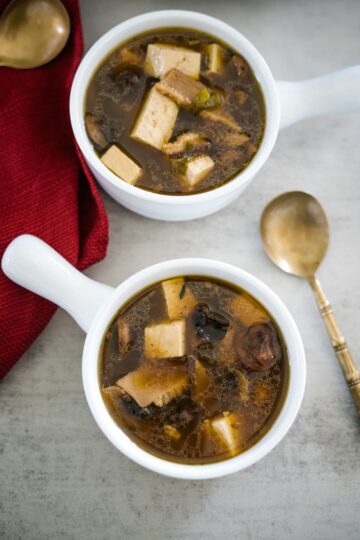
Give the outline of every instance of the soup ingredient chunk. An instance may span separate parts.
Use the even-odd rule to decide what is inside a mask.
[[[120,318],[117,323],[118,333],[119,353],[123,354],[128,351],[129,348],[132,342],[131,329],[129,323],[125,321],[126,320]]]
[[[182,320],[170,321],[145,327],[144,338],[144,350],[146,358],[171,358],[182,357],[185,353],[185,319],[180,319]]]
[[[165,144],[162,149],[163,153],[172,158],[190,157],[207,153],[211,147],[211,142],[207,139],[194,132],[189,131],[181,134],[172,142]]]
[[[207,69],[205,73],[209,74],[213,73],[216,74],[220,73],[223,68],[223,63],[224,49],[218,43],[213,43],[206,46],[206,52],[208,61],[207,64]]]
[[[138,180],[142,173],[142,169],[129,157],[121,150],[115,145],[112,145],[103,155],[100,160],[113,172],[119,177],[125,181],[130,184],[135,184],[137,180]]]
[[[104,394],[109,397],[109,398],[115,407],[118,406],[119,400],[120,400],[123,393],[122,389],[120,388],[116,385],[112,385],[104,388],[102,388],[103,395]]]
[[[188,384],[188,376],[185,370],[175,366],[149,362],[143,364],[136,370],[129,373],[125,376],[116,381],[116,385],[132,397],[140,407],[147,407],[151,404],[161,407],[183,392]]]
[[[199,303],[196,308],[193,314],[193,319],[196,332],[198,336],[206,341],[217,341],[223,339],[229,327],[230,323],[225,317],[220,314],[210,310],[209,306],[205,303]]]
[[[191,291],[186,285],[184,278],[175,278],[162,282],[162,287],[164,294],[168,315],[171,320],[187,316],[194,308],[196,304],[196,300]]]
[[[164,426],[164,432],[167,436],[171,438],[171,439],[178,440],[181,438],[181,434],[179,430],[172,426],[168,424]]]
[[[239,370],[235,370],[235,373],[237,377],[239,390],[239,395],[241,400],[245,402],[249,401],[249,381],[245,374],[243,373]]]
[[[210,156],[199,156],[191,159],[185,163],[184,169],[184,173],[182,177],[190,189],[194,187],[198,183],[206,177],[214,169],[215,164]]]
[[[239,416],[235,412],[224,412],[222,417],[214,419],[210,422],[212,430],[226,446],[229,452],[233,455],[236,451],[240,443],[241,431],[241,420]]]
[[[248,66],[246,62],[243,58],[238,55],[234,55],[232,58],[233,63],[235,67],[237,75],[238,75],[239,79],[244,79],[248,72]]]
[[[155,148],[160,149],[171,137],[178,113],[178,107],[172,100],[158,92],[155,85],[148,93],[143,104],[138,117],[131,132],[131,138]]]
[[[144,62],[144,53],[141,52],[139,48],[135,48],[130,45],[124,47],[119,51],[118,58],[118,64],[137,66],[141,67]]]
[[[101,127],[98,120],[97,120],[95,115],[88,113],[85,118],[85,125],[87,133],[92,142],[97,149],[100,150],[104,149],[108,143],[103,133],[102,132]]]
[[[255,371],[267,371],[274,365],[281,355],[281,350],[279,341],[275,327],[271,324],[256,324],[247,329],[240,329],[235,333],[234,340],[234,344],[236,352],[241,363],[246,367]]]
[[[194,357],[192,357],[192,362],[193,362],[191,371],[192,389],[192,397],[195,402],[204,407],[204,403],[206,399],[207,395],[206,393],[209,387],[210,382],[210,378],[208,373],[205,367],[201,363],[201,362]]]
[[[191,106],[197,96],[202,90],[206,89],[205,85],[189,76],[177,69],[172,69],[167,74],[156,86],[157,90],[170,98],[180,106],[185,107]]]
[[[220,108],[213,110],[205,110],[200,113],[201,117],[213,123],[217,124],[221,124],[225,127],[231,130],[236,131],[241,131],[240,126],[232,115],[224,109]]]
[[[192,77],[195,79],[199,78],[201,59],[201,54],[198,52],[190,49],[159,43],[147,45],[147,52],[145,62],[145,68],[147,73],[157,78],[163,78],[171,69],[175,68]]]

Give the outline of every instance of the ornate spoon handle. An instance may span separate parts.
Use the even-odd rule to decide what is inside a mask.
[[[331,344],[335,352],[354,402],[358,414],[360,417],[360,374],[352,357],[347,344],[341,332],[334,315],[332,308],[323,291],[319,282],[315,276],[311,276],[308,280],[314,294],[320,313],[322,317],[329,336]]]

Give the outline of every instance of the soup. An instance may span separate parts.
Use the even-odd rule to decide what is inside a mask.
[[[228,46],[211,36],[197,31],[179,28],[155,31],[138,36],[114,50],[98,67],[88,86],[85,102],[85,123],[88,136],[103,163],[122,180],[143,189],[165,194],[194,194],[215,188],[230,180],[247,166],[257,152],[262,140],[265,122],[265,108],[261,89],[251,68],[244,58]]]
[[[100,380],[103,399],[114,420],[135,443],[158,457],[189,464],[215,462],[232,457],[249,448],[267,432],[276,418],[285,397],[289,370],[286,347],[276,323],[268,312],[252,296],[228,283],[205,277],[190,277],[170,279],[150,286],[131,300],[118,312],[105,337],[100,358]]]

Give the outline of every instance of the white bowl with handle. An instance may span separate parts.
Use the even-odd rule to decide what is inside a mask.
[[[240,32],[229,25],[215,18],[196,12],[177,10],[168,10],[147,13],[130,19],[116,26],[101,37],[88,51],[78,68],[72,86],[70,100],[70,113],[72,128],[79,147],[90,169],[99,183],[108,194],[128,209],[147,217],[161,220],[180,221],[203,217],[219,210],[234,201],[248,186],[265,163],[274,146],[279,130],[307,117],[347,111],[360,110],[360,65],[355,66],[323,76],[305,81],[295,82],[275,81],[265,60],[256,48]],[[151,192],[129,184],[119,178],[102,163],[95,151],[86,133],[84,122],[84,101],[89,82],[98,66],[111,51],[122,43],[144,32],[170,27],[195,29],[209,34],[228,44],[248,61],[263,91],[266,111],[266,122],[263,140],[257,153],[246,168],[224,185],[207,192],[191,195],[168,195]]]
[[[87,334],[82,357],[82,373],[84,389],[89,407],[99,427],[116,448],[135,462],[155,472],[172,477],[195,480],[219,477],[245,469],[263,457],[279,443],[293,424],[302,401],[305,386],[306,368],[303,344],[297,327],[289,311],[272,290],[254,276],[234,266],[218,261],[198,258],[170,260],[149,267],[131,276],[115,288],[93,281],[78,271],[42,240],[30,235],[21,235],[11,242],[5,251],[2,261],[2,269],[11,280],[59,305],[69,313]],[[251,447],[239,455],[220,462],[202,465],[181,464],[162,459],[145,451],[127,436],[125,432],[117,425],[109,413],[102,398],[98,373],[100,349],[105,335],[115,315],[126,302],[149,285],[179,275],[198,275],[224,280],[247,291],[261,303],[272,315],[278,324],[288,350],[289,368],[289,380],[287,392],[281,410],[267,433]]]

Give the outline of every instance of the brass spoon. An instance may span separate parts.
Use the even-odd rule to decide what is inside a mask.
[[[60,0],[13,0],[6,8],[0,20],[0,66],[4,66],[21,69],[26,69],[38,67],[49,62],[57,56],[64,47],[68,39],[70,31],[70,21],[68,13]]]
[[[261,218],[260,231],[265,251],[273,262],[284,271],[305,279],[309,282],[312,289],[320,312],[352,397],[358,414],[360,417],[360,374],[352,358],[351,354],[338,326],[330,304],[325,295],[315,274],[327,251],[329,238],[329,229],[326,215],[318,201],[311,195],[298,191],[282,194],[270,202],[263,211]]]

